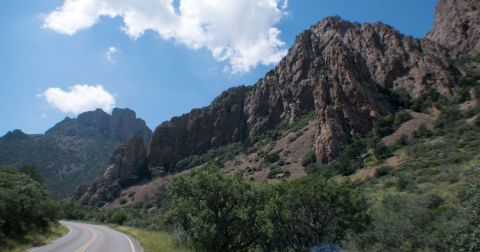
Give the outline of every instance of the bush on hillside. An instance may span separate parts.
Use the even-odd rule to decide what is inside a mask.
[[[387,197],[376,207],[372,211],[372,225],[366,232],[357,234],[349,238],[354,241],[348,244],[352,251],[448,251],[448,245],[445,240],[451,230],[452,225],[456,220],[452,219],[452,209],[443,205],[443,202],[438,200],[432,205],[431,195],[426,195],[400,196],[396,195]]]
[[[369,222],[366,212],[367,206],[365,198],[349,184],[341,183],[310,177],[306,177],[301,179],[284,183],[274,187],[274,196],[270,200],[266,210],[268,218],[268,239],[260,245],[264,251],[305,251],[312,247],[321,243],[338,243],[349,234],[363,231]]]
[[[13,168],[0,168],[0,238],[5,237],[17,238],[22,237],[29,232],[34,231],[42,232],[46,230],[51,222],[56,221],[58,217],[58,205],[53,201],[49,199],[44,184],[36,180],[42,180],[35,176],[39,174],[33,166],[27,169],[24,169],[25,173],[18,171]],[[26,173],[36,175],[32,178]]]
[[[451,236],[452,244],[452,249],[459,251],[467,251],[469,252],[480,251],[480,185],[476,184],[471,186],[471,188],[467,191],[464,204],[465,208],[462,213],[467,221],[461,225],[456,228],[455,233]]]
[[[306,167],[311,164],[317,162],[315,152],[313,150],[309,150],[302,159],[301,163],[303,167]]]

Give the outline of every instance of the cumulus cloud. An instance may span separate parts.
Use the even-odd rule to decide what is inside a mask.
[[[59,88],[49,88],[38,96],[45,98],[46,102],[58,109],[62,112],[67,113],[79,114],[80,113],[100,108],[105,111],[110,112],[113,108],[115,104],[114,96],[104,89],[102,85],[91,86],[84,84],[71,86],[67,92]]]
[[[105,56],[108,61],[114,63],[115,61],[113,56],[117,53],[118,49],[115,47],[112,46],[108,48],[105,53]]]
[[[122,30],[129,36],[135,39],[143,35],[148,29],[158,33],[162,39],[175,41],[193,49],[206,48],[210,51],[215,59],[228,62],[232,72],[245,72],[259,64],[267,65],[277,63],[286,53],[285,44],[279,37],[281,31],[275,26],[285,14],[288,3],[287,0],[178,0],[178,6],[174,6],[174,0],[64,0],[63,4],[47,15],[44,20],[44,27],[63,34],[72,35],[81,30],[91,27],[99,21],[102,16],[122,18],[124,24]]]

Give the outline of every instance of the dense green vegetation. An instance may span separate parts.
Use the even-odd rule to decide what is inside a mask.
[[[275,185],[247,181],[239,174],[226,174],[214,162],[188,176],[178,177],[172,184],[170,189],[162,189],[155,198],[129,208],[121,208],[96,214],[87,210],[76,207],[77,217],[94,221],[134,227],[135,232],[150,232],[149,235],[158,234],[166,239],[162,246],[167,242],[177,247],[181,244],[190,244],[191,248],[200,251],[249,251],[253,249],[264,251],[304,250],[321,243],[330,242],[340,243],[347,236],[365,230],[369,221],[367,210],[366,198],[349,183],[308,177],[289,182],[285,181]]]
[[[377,167],[375,177],[357,183],[357,188],[367,195],[370,206],[371,225],[365,232],[357,234],[349,239],[347,246],[354,250],[379,251],[478,251],[480,247],[479,205],[480,165],[480,157],[478,153],[480,146],[480,126],[474,123],[467,123],[467,120],[480,113],[477,95],[477,106],[465,111],[459,111],[458,100],[467,101],[473,97],[459,98],[464,95],[460,88],[454,100],[450,101],[435,94],[429,98],[421,97],[412,104],[421,104],[420,99],[441,111],[432,131],[423,126],[413,134],[414,140],[402,141],[386,149],[389,153],[402,159],[402,163],[393,167],[383,164],[384,158],[376,156],[373,163],[368,154],[364,154],[364,167]]]
[[[77,128],[73,128],[66,132],[58,132],[42,135],[27,135],[17,131],[8,134],[4,137],[0,138],[0,164],[2,164],[20,167],[31,164],[35,164],[44,178],[48,190],[52,197],[59,199],[66,196],[73,191],[77,185],[91,183],[106,165],[113,151],[121,142],[117,140],[103,136],[99,133],[93,132],[78,126]]]
[[[8,248],[16,245],[20,240],[27,244],[31,238],[31,234],[44,234],[49,233],[49,229],[52,225],[56,225],[56,221],[59,216],[59,204],[49,198],[42,178],[34,166],[27,166],[19,170],[9,167],[0,167],[0,248]]]

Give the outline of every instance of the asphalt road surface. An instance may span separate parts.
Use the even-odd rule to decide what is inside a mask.
[[[61,224],[65,225],[69,230],[68,234],[46,246],[35,248],[31,251],[38,252],[143,252],[143,250],[138,242],[132,238],[122,233],[105,226],[73,222],[65,221],[61,221]]]

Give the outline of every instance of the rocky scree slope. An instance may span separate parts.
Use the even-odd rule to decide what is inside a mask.
[[[62,197],[72,192],[75,187],[81,184],[90,182],[97,176],[105,166],[114,149],[118,147],[126,138],[139,134],[145,140],[144,144],[148,143],[152,133],[143,120],[136,117],[135,112],[129,109],[121,109],[115,108],[110,115],[101,110],[82,113],[75,119],[66,118],[50,129],[45,134],[29,135],[17,130],[8,133],[0,139],[0,165],[13,165],[18,167],[31,164],[36,165],[44,176],[49,190],[57,197]]]

